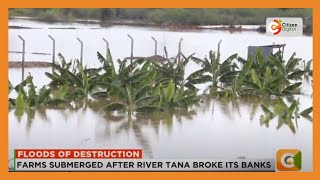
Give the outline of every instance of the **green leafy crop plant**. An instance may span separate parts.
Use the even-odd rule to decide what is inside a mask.
[[[51,64],[55,70],[51,73],[47,72],[45,74],[50,80],[49,84],[44,86],[37,92],[31,76],[14,88],[10,82],[9,83],[9,93],[15,89],[18,94],[16,99],[9,98],[9,108],[18,110],[18,114],[21,114],[22,110],[29,109],[37,109],[43,107],[54,107],[58,105],[64,105],[69,108],[73,104],[79,102],[86,103],[96,101],[104,102],[94,104],[103,104],[100,109],[107,111],[120,111],[128,113],[129,115],[139,112],[169,111],[175,108],[187,108],[197,104],[202,95],[204,95],[208,95],[206,90],[201,94],[197,86],[205,83],[209,83],[207,90],[209,90],[211,97],[230,98],[234,99],[241,96],[249,96],[262,97],[266,99],[285,96],[292,96],[299,93],[299,89],[303,81],[303,77],[312,75],[311,60],[304,64],[303,69],[299,68],[299,63],[304,61],[295,57],[295,52],[286,62],[278,53],[266,57],[262,56],[261,50],[253,57],[246,59],[239,57],[237,53],[232,55],[222,62],[220,56],[220,41],[216,52],[210,51],[208,58],[201,59],[196,57],[192,54],[187,57],[180,53],[182,57],[180,61],[174,62],[167,58],[163,62],[159,62],[146,58],[136,59],[132,63],[127,59],[114,61],[109,50],[105,58],[98,51],[97,56],[101,66],[97,68],[88,68],[82,65],[78,60],[74,60],[67,63],[62,55],[59,54],[61,64]],[[192,73],[186,77],[185,69],[191,61],[201,66],[200,69]],[[262,107],[266,114],[264,119],[271,119],[274,115],[264,107]],[[307,116],[311,111],[307,109],[303,114]],[[119,68],[115,69],[115,62],[117,62]],[[27,85],[27,91],[24,89]]]

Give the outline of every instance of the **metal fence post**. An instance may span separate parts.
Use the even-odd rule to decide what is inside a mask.
[[[24,81],[24,68],[25,54],[25,41],[19,34],[18,37],[22,40],[23,44],[22,51],[22,81]]]
[[[52,64],[55,64],[55,39],[50,35],[47,36],[53,41],[52,57]],[[52,74],[54,71],[54,66],[52,66]]]
[[[130,62],[132,65],[133,57],[133,51],[134,41],[132,37],[128,34],[128,36],[131,40],[131,51]]]
[[[80,62],[82,66],[83,64],[83,42],[78,38],[76,39],[80,42],[81,46],[80,57]]]
[[[109,43],[104,37],[103,40],[106,44],[106,60],[108,57],[109,47]]]
[[[183,38],[180,38],[179,43],[178,57],[178,60],[180,64],[181,54],[181,45]]]
[[[281,57],[283,61],[284,49],[284,45],[282,48]]]
[[[164,46],[163,55],[166,59],[168,59],[168,55],[167,51],[166,46]]]
[[[151,37],[155,43],[155,56],[157,56],[157,40],[153,37]]]
[[[222,41],[221,39],[218,44],[217,54],[217,58],[220,59],[220,45]]]

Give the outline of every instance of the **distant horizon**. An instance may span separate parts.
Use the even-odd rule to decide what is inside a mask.
[[[246,8],[109,8],[101,9],[87,8],[89,9],[81,8],[34,8],[36,9],[28,8],[27,9],[21,8],[9,8],[9,19],[16,16],[31,17],[38,20],[49,21],[64,21],[87,20],[114,21],[112,20],[132,20],[142,22],[146,24],[149,23],[171,25],[244,25],[260,25],[265,24],[265,19],[268,17],[301,17],[306,21],[305,24],[312,24],[312,9],[308,8],[256,8],[252,9]]]

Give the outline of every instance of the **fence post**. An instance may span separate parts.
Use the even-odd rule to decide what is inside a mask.
[[[128,36],[131,40],[131,51],[130,62],[132,65],[133,57],[133,51],[134,41],[132,37],[128,34]]]
[[[80,62],[82,66],[83,64],[83,42],[78,38],[76,39],[80,42],[81,46],[80,57]]]
[[[55,64],[55,39],[50,35],[47,36],[53,41],[52,57],[52,64]],[[52,74],[54,71],[54,66],[52,66]]]
[[[165,45],[164,47],[164,51],[163,49],[164,53],[163,56],[167,59],[168,59],[168,55],[167,50]]]
[[[157,56],[157,40],[153,37],[151,37],[155,43],[155,56]]]
[[[106,44],[106,60],[108,57],[109,47],[109,43],[104,37],[103,40]]]
[[[24,80],[24,68],[25,54],[25,41],[19,34],[18,37],[22,40],[23,44],[22,51],[22,83]]]
[[[178,60],[180,64],[181,58],[181,45],[183,38],[180,38],[179,43],[178,57]]]
[[[283,57],[281,57],[283,62],[284,57],[283,59],[284,51],[284,45],[282,48],[282,52],[281,56]]]
[[[221,39],[218,44],[217,54],[217,58],[220,59],[220,45],[222,41]]]

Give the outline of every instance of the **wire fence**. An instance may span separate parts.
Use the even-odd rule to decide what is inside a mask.
[[[21,54],[21,62],[19,59],[18,64],[18,66],[21,67],[21,78],[22,82],[25,78],[24,77],[25,61],[27,55],[29,54],[46,55],[50,55],[51,57],[51,61],[53,64],[56,63],[56,38],[51,35],[48,35],[48,39],[49,37],[51,41],[52,39],[52,49],[51,53],[43,52],[26,52],[26,45],[27,43],[25,39],[20,35],[18,35],[19,38],[22,42],[22,47],[21,51],[10,51],[9,49],[9,53],[16,53]],[[130,62],[131,64],[133,60],[142,57],[136,56],[135,58],[134,53],[134,43],[135,41],[133,37],[129,34],[127,34],[127,35],[130,40]],[[81,64],[83,64],[84,44],[85,44],[84,40],[83,42],[79,36],[75,39],[79,42],[79,59]],[[177,56],[175,57],[176,61],[177,59],[180,63],[182,54],[181,49],[183,38],[180,38],[180,39],[178,43],[178,49]],[[151,38],[154,42],[154,56],[159,56],[158,53],[158,40],[152,36],[151,37]],[[107,56],[109,49],[110,51],[109,46],[110,46],[109,42],[106,38],[102,38],[106,45],[105,53]],[[164,47],[164,51],[167,52],[166,47]],[[54,67],[52,67],[52,72],[54,71]],[[165,58],[168,59],[167,55]],[[32,62],[27,62],[30,63],[34,63]],[[42,62],[37,62],[40,63]]]

